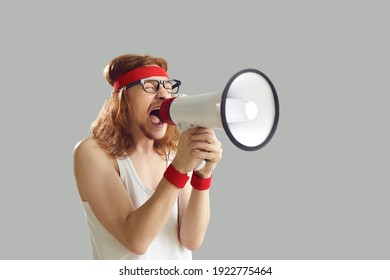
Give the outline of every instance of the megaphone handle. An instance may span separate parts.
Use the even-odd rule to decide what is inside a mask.
[[[180,132],[181,133],[188,129],[195,127],[195,126],[189,123],[185,122],[180,122],[182,123],[178,123],[177,126]],[[196,171],[200,170],[205,166],[206,162],[205,160],[201,160],[197,165],[194,170]]]
[[[206,162],[206,160],[201,160],[203,161],[200,161],[197,165],[194,170],[196,171],[200,170],[205,166]]]

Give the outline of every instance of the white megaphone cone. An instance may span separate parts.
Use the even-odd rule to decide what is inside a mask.
[[[169,124],[175,124],[182,131],[192,127],[204,127],[222,129],[225,131],[231,141],[239,148],[243,150],[250,151],[258,150],[264,146],[270,141],[276,130],[279,117],[279,103],[275,88],[270,80],[261,72],[255,69],[245,69],[235,74],[228,82],[223,92],[219,92],[180,97],[164,100],[160,108],[160,117],[161,121]]]

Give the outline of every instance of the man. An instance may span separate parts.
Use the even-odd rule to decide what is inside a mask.
[[[158,116],[159,108],[163,100],[174,97],[179,89],[180,81],[167,78],[167,62],[161,58],[128,54],[113,59],[105,69],[105,78],[114,88],[111,96],[105,103],[98,117],[92,125],[92,136],[81,141],[76,145],[74,153],[74,174],[88,223],[94,259],[192,259],[191,252],[202,244],[210,218],[209,190],[213,171],[222,157],[221,144],[211,129],[203,128],[192,128],[179,135],[176,127],[162,123]],[[201,170],[193,171],[203,158],[207,162]]]

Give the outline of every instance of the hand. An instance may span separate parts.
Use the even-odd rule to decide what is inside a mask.
[[[194,170],[200,161],[206,160],[206,164],[201,170],[197,171],[197,174],[202,177],[206,178],[210,177],[214,169],[222,157],[222,150],[220,141],[216,137],[213,130],[209,128],[203,128],[197,127],[186,130],[182,133],[179,141],[178,148],[175,158],[172,163],[177,170],[182,173],[187,173]]]
[[[218,163],[222,158],[222,147],[221,143],[217,138],[214,132],[211,128],[198,128],[191,133],[189,147],[192,152],[192,156],[200,161],[205,159],[206,163],[205,166],[200,170],[196,171],[198,176],[205,178],[209,178]]]
[[[177,170],[182,173],[187,173],[193,171],[194,169],[197,165],[199,161],[200,160],[192,156],[192,150],[188,147],[191,143],[190,139],[197,129],[198,128],[190,128],[192,129],[188,129],[181,133],[176,154],[176,155],[172,163],[176,170]]]

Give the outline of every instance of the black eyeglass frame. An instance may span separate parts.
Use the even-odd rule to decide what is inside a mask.
[[[179,88],[181,84],[181,81],[176,79],[161,80],[152,78],[145,78],[134,82],[130,84],[125,87],[126,90],[136,85],[141,84],[143,88],[144,91],[148,93],[156,93],[159,91],[161,83],[167,91],[170,90],[166,88],[165,83],[168,82],[174,81],[176,83],[173,88],[172,86],[171,92],[167,92],[171,94],[176,94],[179,92]],[[150,91],[146,91],[144,86],[144,82],[148,80],[158,81],[158,85],[155,91],[151,92]]]

